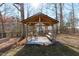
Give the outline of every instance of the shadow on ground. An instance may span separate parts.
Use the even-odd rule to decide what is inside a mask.
[[[58,42],[57,42],[53,45],[46,46],[34,45],[26,45],[22,48],[24,49],[22,49],[15,54],[15,56],[79,56],[79,53],[78,53],[75,51],[71,49],[66,46],[65,46],[62,44]]]
[[[13,47],[11,46],[8,47],[4,49],[1,49],[0,52],[0,56],[4,53],[8,51]]]

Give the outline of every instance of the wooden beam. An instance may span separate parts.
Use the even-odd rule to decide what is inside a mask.
[[[24,22],[27,23],[39,23],[37,22]],[[43,23],[51,23],[49,22],[40,22]]]
[[[45,32],[46,34],[48,30],[48,26],[45,26]]]
[[[25,26],[27,26],[27,30],[26,28],[27,32],[26,31],[27,34],[26,35],[28,36],[28,25]]]

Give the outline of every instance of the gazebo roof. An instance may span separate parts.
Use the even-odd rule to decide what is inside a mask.
[[[30,17],[28,17],[28,18],[21,21],[22,23],[30,25],[34,25],[39,22],[41,22],[45,24],[46,25],[53,25],[57,23],[58,23],[58,21],[52,18],[47,15],[44,14],[40,12]]]

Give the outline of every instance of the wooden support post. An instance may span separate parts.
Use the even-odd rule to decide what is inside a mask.
[[[27,31],[26,34],[27,32],[26,36],[28,36],[28,25],[26,25],[27,27]]]
[[[41,18],[39,16],[39,36],[40,34],[41,23],[40,25],[41,22]]]
[[[55,29],[54,25],[52,25],[52,34],[54,39],[56,39],[56,27]]]
[[[33,26],[33,35],[34,37],[35,30],[35,26]]]
[[[48,26],[45,26],[45,33],[49,32],[48,31]]]
[[[53,25],[51,25],[52,27],[52,37],[54,40],[54,29]]]
[[[56,27],[54,25],[54,39],[56,39]]]

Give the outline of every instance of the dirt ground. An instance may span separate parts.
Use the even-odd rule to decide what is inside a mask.
[[[77,47],[79,47],[79,36],[73,35],[63,34],[61,34],[57,36],[57,40],[66,44],[71,45]]]
[[[75,35],[63,34],[59,34],[56,39],[58,41],[65,44],[66,45],[78,52],[79,52],[79,35]]]
[[[19,56],[27,56],[27,55],[31,56],[35,55],[34,56],[38,55],[39,56],[45,56],[43,55],[47,56],[45,55],[50,56],[59,56],[57,55],[62,56],[79,56],[79,36],[77,35],[61,34],[59,34],[56,39],[56,40],[59,42],[52,46],[46,46],[48,47],[42,46],[30,46],[26,45],[17,47],[9,50],[2,54],[0,55],[3,56],[14,56],[12,55]]]

